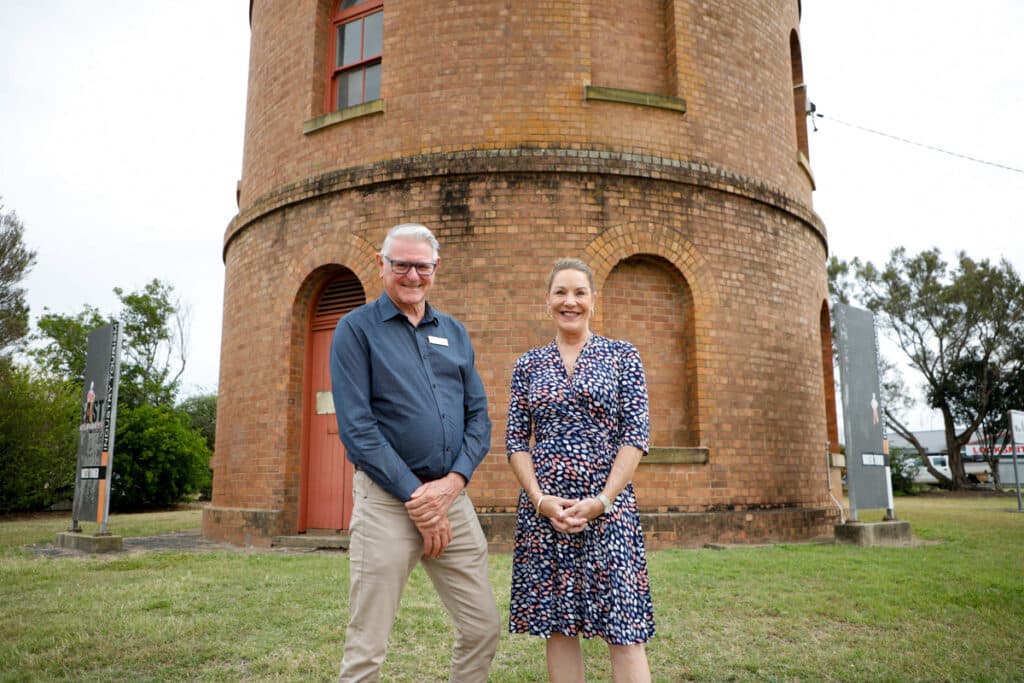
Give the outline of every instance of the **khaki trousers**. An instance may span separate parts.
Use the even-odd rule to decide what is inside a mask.
[[[414,567],[421,562],[455,624],[456,632],[452,655],[450,680],[459,683],[485,682],[496,650],[500,627],[496,603],[488,576],[487,543],[470,499],[465,493],[460,494],[448,513],[454,539],[438,559],[424,558],[422,537],[410,519],[403,503],[373,483],[364,472],[356,471],[353,482],[354,502],[350,528],[350,614],[339,681],[347,682],[378,681],[390,634],[404,588]]]

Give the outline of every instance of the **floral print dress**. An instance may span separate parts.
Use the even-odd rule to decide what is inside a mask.
[[[529,452],[542,493],[571,499],[593,497],[602,492],[620,445],[632,445],[646,452],[649,445],[648,399],[642,363],[634,345],[593,335],[579,353],[571,379],[554,342],[520,356],[513,370],[506,436],[507,453]],[[614,502],[614,510],[591,521],[583,533],[563,534],[554,529],[547,518],[538,516],[524,491],[519,495],[511,587],[509,631],[549,637],[553,632],[569,636],[599,637],[616,646],[643,643],[656,633],[643,539],[634,489],[630,483]]]

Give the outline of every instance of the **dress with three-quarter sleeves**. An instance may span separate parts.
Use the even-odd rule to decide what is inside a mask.
[[[593,335],[580,352],[570,378],[554,342],[520,356],[513,370],[506,436],[507,453],[529,451],[542,493],[573,499],[591,498],[602,492],[620,445],[630,445],[647,452],[649,445],[648,399],[643,368],[638,351],[632,344]],[[592,520],[583,532],[566,535],[555,530],[546,517],[538,517],[525,492],[519,493],[511,585],[510,632],[549,637],[553,632],[569,636],[600,637],[615,645],[644,643],[656,633],[645,553],[636,499],[631,482],[615,500],[613,510]]]

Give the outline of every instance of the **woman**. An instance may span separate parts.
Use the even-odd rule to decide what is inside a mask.
[[[639,354],[631,344],[594,335],[589,328],[595,299],[592,270],[582,261],[567,258],[556,263],[548,280],[547,306],[556,328],[555,341],[520,356],[513,370],[506,438],[510,464],[522,488],[517,515],[510,607],[510,631],[547,637],[547,669],[551,681],[583,681],[584,669],[579,637],[602,637],[609,645],[614,681],[650,681],[650,674],[644,644],[655,632],[644,546],[631,479],[649,441],[647,390]]]

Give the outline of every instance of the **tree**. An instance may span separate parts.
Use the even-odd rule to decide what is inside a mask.
[[[25,299],[25,290],[18,286],[35,263],[35,252],[28,249],[23,241],[24,227],[15,212],[4,213],[4,205],[0,202],[0,356],[7,354],[12,346],[26,336],[28,332],[29,309]]]
[[[54,376],[79,384],[84,383],[88,335],[94,329],[108,323],[96,308],[86,305],[81,312],[73,316],[54,314],[44,308],[44,313],[37,322],[38,332],[33,339],[43,344],[27,352],[40,367]]]
[[[178,391],[180,378],[186,365],[187,315],[179,300],[173,298],[173,287],[154,279],[144,287],[143,291],[126,294],[120,287],[113,290],[123,305],[121,316],[125,341],[123,347],[124,360],[121,378],[128,405],[172,405]]]
[[[992,390],[989,396],[988,410],[974,435],[981,445],[996,485],[1000,485],[999,470],[999,454],[1011,446],[1011,436],[1007,419],[1007,411],[1024,408],[1024,343],[1019,343],[1008,355],[1009,361],[1005,367],[991,367],[987,373],[992,379]],[[975,389],[965,393],[966,404],[954,403],[954,414],[961,422],[965,422],[980,409],[976,402],[980,392]],[[957,380],[972,390],[980,379],[986,375],[970,363],[965,363]]]
[[[132,407],[143,405],[172,405],[179,389],[179,380],[186,366],[187,313],[178,300],[173,298],[173,287],[154,279],[140,291],[126,294],[121,288],[113,289],[122,305],[119,317],[123,333],[119,399],[119,406]],[[39,319],[37,340],[42,344],[29,352],[40,366],[57,376],[81,383],[84,377],[88,334],[95,328],[115,320],[115,316],[104,317],[96,308],[86,305],[80,313],[72,316],[47,312]]]
[[[215,448],[217,406],[217,393],[209,393],[188,397],[179,404],[178,409],[188,417],[191,425],[205,440],[207,447],[212,454]],[[202,497],[208,501],[212,496],[212,474],[200,491]]]
[[[73,493],[77,455],[77,429],[82,388],[45,375],[31,368],[17,366],[4,358],[0,362],[0,483],[0,512],[41,509],[57,501],[70,498]]]
[[[924,459],[924,466],[944,485],[960,489],[967,481],[960,451],[992,409],[1000,375],[1014,366],[1014,355],[1024,336],[1024,284],[1006,259],[993,266],[988,260],[975,261],[962,252],[951,269],[935,248],[909,258],[903,248],[894,249],[884,270],[854,260],[858,298],[878,316],[880,327],[894,340],[909,362],[924,378],[927,403],[942,415],[952,480],[947,480]],[[887,425],[921,450],[919,442],[894,412],[886,412]]]
[[[211,453],[215,448],[216,423],[217,407],[217,393],[212,393],[191,396],[181,401],[178,408],[189,417],[191,426],[203,436]]]

